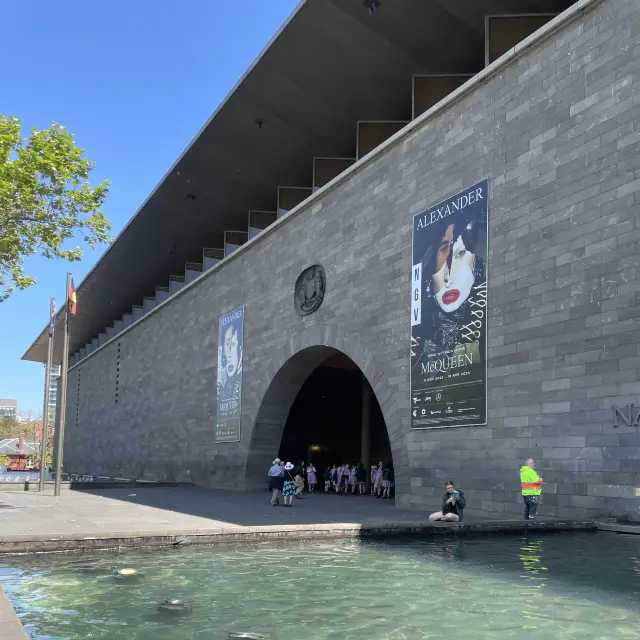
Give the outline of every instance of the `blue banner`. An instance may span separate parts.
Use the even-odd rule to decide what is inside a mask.
[[[220,317],[219,322],[218,349],[217,402],[216,436],[216,442],[235,442],[240,441],[243,343],[244,305]]]

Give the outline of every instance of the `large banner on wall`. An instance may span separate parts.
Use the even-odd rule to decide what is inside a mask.
[[[487,241],[488,185],[487,179],[414,216],[413,223],[413,262],[411,279],[411,428],[433,428],[486,425],[487,416],[487,363],[486,350],[487,328]]]
[[[241,399],[242,387],[243,335],[244,311],[244,305],[220,317],[219,321],[218,350],[217,403],[216,442],[236,442],[240,440]]]

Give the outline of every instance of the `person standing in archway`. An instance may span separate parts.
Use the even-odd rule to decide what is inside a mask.
[[[381,498],[382,494],[383,466],[383,462],[380,462],[375,472],[374,488],[374,492],[377,498]]]
[[[294,473],[294,480],[296,485],[295,498],[301,499],[301,495],[304,489],[304,476],[303,478],[304,470],[304,462],[300,460],[294,468],[293,475]]]
[[[357,466],[355,463],[351,468],[350,477],[350,482],[351,494],[355,496],[357,484]]]
[[[272,492],[271,499],[271,505],[276,507],[279,503],[279,495],[283,487],[284,479],[284,471],[281,465],[280,459],[276,458],[273,462],[268,474],[269,484],[269,488]]]
[[[384,468],[382,472],[382,484],[383,498],[385,499],[390,498],[392,483],[393,473],[390,464],[387,464]]]
[[[357,464],[356,471],[356,477],[359,495],[364,495],[365,493],[366,475],[366,471],[360,462]]]
[[[317,472],[315,466],[311,462],[307,469],[307,480],[309,493],[314,493],[317,482]]]
[[[350,467],[348,464],[344,465],[342,473],[340,477],[340,494],[347,496],[350,480]]]

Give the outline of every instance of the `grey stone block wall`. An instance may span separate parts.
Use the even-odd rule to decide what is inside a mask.
[[[244,489],[263,486],[267,465],[276,452],[287,411],[306,373],[336,349],[347,353],[364,371],[382,408],[392,444],[399,504],[428,508],[438,505],[444,479],[451,478],[465,490],[471,512],[517,513],[521,509],[518,468],[531,455],[546,481],[541,514],[580,517],[639,509],[633,490],[640,485],[640,436],[636,427],[612,427],[611,404],[639,403],[640,380],[640,6],[637,0],[606,0],[595,5],[508,64],[319,199],[238,254],[70,371],[65,467],[70,471],[152,479],[191,480],[209,486]],[[487,175],[490,187],[489,419],[487,427],[417,431],[409,430],[409,291],[412,215]],[[242,442],[215,444],[217,325],[220,314],[245,304]],[[328,295],[318,312],[302,319],[293,310],[293,287],[299,272],[313,263],[325,265]],[[116,375],[118,344],[121,348],[119,379]],[[81,398],[73,395],[80,375]]]

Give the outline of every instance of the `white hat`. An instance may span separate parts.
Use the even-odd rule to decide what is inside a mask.
[[[285,470],[291,470],[295,467],[294,466],[291,462],[287,462],[285,465]]]
[[[281,460],[278,458],[277,458],[271,463],[274,465],[280,464]]]

